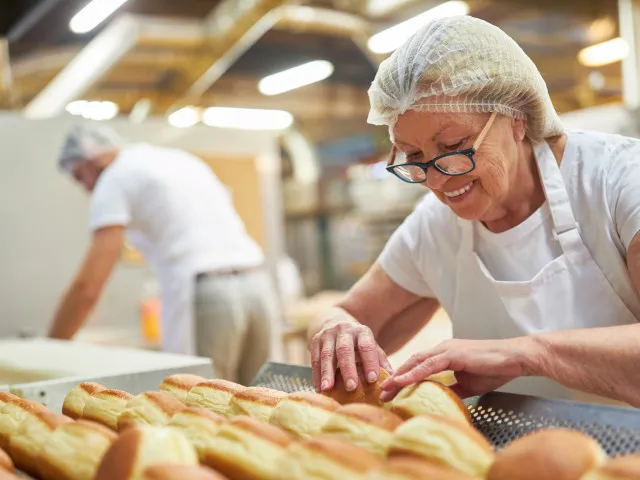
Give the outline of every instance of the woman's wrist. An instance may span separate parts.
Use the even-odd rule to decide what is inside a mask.
[[[549,347],[548,343],[543,335],[527,335],[529,336],[519,337],[515,339],[518,343],[518,355],[520,366],[524,376],[547,376],[549,357]]]

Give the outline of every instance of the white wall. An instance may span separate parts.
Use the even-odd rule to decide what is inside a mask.
[[[57,170],[56,157],[69,127],[75,120],[70,117],[40,121],[26,120],[15,113],[0,113],[0,277],[0,336],[13,335],[23,328],[35,329],[41,333],[45,332],[60,297],[79,264],[89,240],[87,225],[89,198],[82,190]],[[184,130],[173,129],[163,119],[152,119],[142,124],[131,124],[125,118],[107,122],[129,140],[141,140],[192,149],[214,151],[218,153],[259,154],[264,156],[265,209],[267,213],[270,250],[267,254],[272,265],[281,252],[283,235],[279,201],[279,156],[275,136],[270,133],[221,130],[202,126]],[[151,275],[143,268],[120,266],[112,278],[91,320],[92,324],[136,325],[142,281]]]

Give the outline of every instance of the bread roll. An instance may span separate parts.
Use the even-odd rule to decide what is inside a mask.
[[[399,457],[389,459],[381,468],[369,472],[365,477],[366,480],[423,480],[427,479],[442,480],[476,480],[476,478],[450,468],[416,457]]]
[[[281,461],[276,480],[363,480],[367,471],[380,468],[382,463],[379,458],[367,451],[338,439],[319,436],[291,444],[283,461]]]
[[[201,461],[206,457],[206,452],[218,431],[221,425],[227,422],[226,418],[202,408],[196,407],[185,407],[185,409],[173,416],[168,424],[169,427],[174,428],[182,432],[189,440],[195,448]]]
[[[402,424],[402,419],[395,414],[381,408],[370,405],[353,403],[340,408],[330,417],[321,430],[321,434],[341,439],[381,457],[385,457],[393,436],[395,429]]]
[[[10,436],[9,451],[11,457],[17,468],[34,476],[39,475],[38,464],[40,455],[43,445],[58,427],[67,423],[74,422],[69,417],[49,411],[39,411],[26,415],[15,432]]]
[[[12,460],[6,451],[2,449],[0,449],[0,470],[2,470],[13,471],[15,468],[14,464]]]
[[[104,389],[96,392],[87,399],[82,416],[83,419],[97,422],[115,431],[118,429],[118,420],[120,415],[125,409],[128,403],[134,396],[124,391],[113,389]]]
[[[469,412],[462,400],[449,388],[437,382],[429,381],[424,381],[403,388],[398,394],[390,403],[389,407],[391,411],[405,420],[420,414],[429,413],[441,414],[451,418],[471,423],[471,417]]]
[[[269,420],[271,424],[284,429],[297,438],[309,438],[319,433],[321,429],[333,412],[340,408],[340,404],[334,400],[325,396],[311,392],[298,392],[289,394],[282,398],[274,409]]]
[[[229,415],[232,416],[244,415],[249,416],[263,422],[268,422],[272,414],[274,409],[278,404],[280,400],[286,397],[286,393],[274,389],[259,387],[248,387],[243,390],[234,394],[229,403]]]
[[[80,419],[60,426],[43,441],[38,464],[39,473],[42,480],[93,480],[99,465],[105,453],[117,437],[116,433],[104,426],[97,423]]]
[[[165,391],[181,402],[185,402],[188,394],[191,389],[198,384],[208,380],[203,377],[190,374],[177,374],[169,376],[163,380],[159,387],[159,391]]]
[[[195,449],[184,435],[177,430],[165,427],[136,426],[127,429],[121,433],[106,452],[97,470],[95,480],[141,480],[146,467],[161,463],[165,464],[198,465],[198,458]]]
[[[88,399],[93,395],[98,392],[106,389],[106,387],[96,383],[90,382],[86,382],[80,384],[69,392],[65,398],[62,408],[62,413],[67,416],[73,419],[77,419],[82,418],[84,408]]]
[[[228,480],[224,476],[206,467],[201,466],[181,465],[172,465],[160,464],[145,468],[143,476],[143,480]]]
[[[239,384],[219,379],[215,379],[199,383],[190,390],[185,401],[186,406],[201,407],[223,416],[229,417],[229,403],[233,395],[247,388]]]
[[[186,408],[184,404],[166,392],[145,392],[132,398],[128,403],[118,418],[118,431],[122,431],[129,427],[137,425],[143,425],[162,426],[167,424],[174,414]]]
[[[0,392],[0,409],[8,402],[11,400],[14,400],[19,398],[21,398],[9,392]]]
[[[635,480],[640,479],[640,455],[626,455],[620,457],[614,458],[598,468],[592,470],[583,476],[580,480]]]
[[[389,457],[411,455],[425,458],[430,461],[444,465],[473,476],[484,478],[494,460],[494,450],[487,440],[473,427],[468,423],[455,420],[436,414],[424,414],[413,418],[405,422],[396,429],[388,453]]]
[[[557,480],[579,480],[585,473],[602,464],[606,461],[606,454],[594,439],[578,431],[559,428],[548,428],[519,438],[513,441],[497,454],[493,465],[488,473],[487,480],[521,480],[547,478]]]
[[[379,399],[382,392],[380,386],[390,375],[386,370],[380,369],[379,379],[373,383],[369,383],[365,378],[362,366],[358,363],[357,369],[359,380],[357,388],[352,392],[347,391],[340,370],[336,371],[335,382],[333,389],[321,393],[334,399],[343,405],[354,403],[364,403],[376,406],[383,406],[383,402]]]
[[[287,448],[293,441],[292,437],[283,430],[271,425],[246,416],[238,416],[230,420],[219,428],[218,432],[214,439],[208,446],[203,460],[204,464],[227,476],[231,480],[272,480],[275,474],[281,466]]]
[[[16,433],[24,419],[30,417],[34,416],[39,412],[48,411],[42,404],[14,396],[12,397],[5,397],[6,401],[0,409],[0,448],[9,451],[9,447],[10,437]]]

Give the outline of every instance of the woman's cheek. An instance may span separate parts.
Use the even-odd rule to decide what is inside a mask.
[[[497,159],[491,159],[491,161],[487,161],[483,170],[479,175],[481,184],[483,188],[490,197],[495,198],[502,197],[508,188],[508,176],[504,164]]]

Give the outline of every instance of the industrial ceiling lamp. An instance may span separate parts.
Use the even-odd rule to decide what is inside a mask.
[[[192,107],[184,107],[180,109],[175,111],[169,115],[167,119],[169,124],[177,128],[188,128],[193,126],[197,124],[200,120],[200,112],[198,108]]]
[[[205,110],[203,116],[203,123],[209,126],[214,127],[247,130],[285,130],[291,126],[293,122],[293,116],[287,111],[279,110],[221,107],[210,107]]]
[[[618,37],[598,44],[587,47],[582,50],[578,53],[578,59],[581,64],[588,67],[597,67],[617,62],[626,58],[630,51],[629,44],[622,38]]]
[[[86,119],[100,121],[109,120],[117,116],[119,110],[119,106],[113,102],[107,101],[94,101],[78,100],[70,103],[66,106],[66,111],[72,115],[77,116],[81,116]]]
[[[324,80],[333,74],[334,68],[333,64],[324,60],[315,60],[268,76],[259,81],[258,88],[261,93],[268,96],[277,95],[295,89]]]
[[[92,30],[129,0],[92,0],[71,19],[69,26],[72,31],[77,34],[82,34],[87,33]]]
[[[403,22],[382,31],[370,37],[368,41],[368,47],[373,53],[380,54],[384,54],[392,52],[405,42],[406,40],[429,21],[433,19],[461,15],[467,15],[469,12],[469,6],[465,1],[452,0],[441,4]]]

